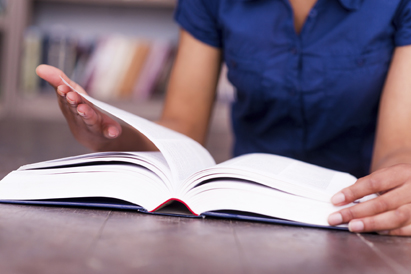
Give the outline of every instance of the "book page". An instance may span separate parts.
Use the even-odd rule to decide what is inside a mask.
[[[304,197],[328,202],[337,191],[352,184],[356,181],[355,177],[351,175],[299,161],[290,158],[269,154],[258,153],[240,156],[200,172],[189,178],[192,182],[185,187],[182,191],[187,192],[191,188],[205,180],[224,178],[234,178],[248,180],[290,193]]]
[[[0,200],[33,200],[90,197],[102,197],[115,198],[130,202],[141,206],[148,210],[153,210],[160,204],[172,197],[163,181],[155,174],[146,168],[139,166],[130,166],[122,164],[109,164],[107,165],[92,165],[69,167],[46,169],[24,170],[13,171],[3,178],[0,185]]]
[[[97,152],[74,156],[57,159],[25,165],[21,166],[18,170],[20,171],[40,169],[46,170],[47,168],[50,169],[68,167],[66,168],[73,167],[72,172],[76,171],[75,166],[90,165],[90,164],[97,165],[103,165],[107,166],[116,163],[127,165],[134,165],[137,169],[140,167],[144,167],[156,174],[163,182],[170,192],[172,188],[171,176],[171,172],[161,152]],[[50,174],[55,171],[50,170]],[[89,171],[92,172],[92,167]]]
[[[224,210],[231,210],[254,213],[276,218],[278,218],[315,225],[329,226],[327,220],[329,215],[344,207],[335,207],[329,202],[316,201],[311,199],[293,195],[264,186],[253,183],[230,179],[223,179],[201,185],[193,189],[186,195],[185,200],[192,211],[199,214],[209,211]]]
[[[138,130],[149,139],[150,139],[157,148],[161,151],[169,166],[172,173],[173,180],[175,183],[175,190],[181,187],[181,185],[186,178],[191,174],[208,167],[215,165],[215,161],[204,147],[190,138],[184,135],[162,126],[130,113],[97,100],[87,95],[77,91],[62,78],[61,78],[65,84],[82,96],[86,100],[102,110],[114,116]]]

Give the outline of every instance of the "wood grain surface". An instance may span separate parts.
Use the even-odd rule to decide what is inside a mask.
[[[382,236],[371,234],[354,234],[347,232],[240,221],[213,219],[195,219],[149,215],[128,211],[97,210],[91,209],[12,205],[0,204],[0,274],[17,273],[190,273],[400,273],[411,273],[411,238]],[[22,164],[89,152],[75,142],[65,124],[59,122],[2,119],[0,123],[0,178]],[[209,141],[230,140],[227,132],[219,130],[218,138]],[[229,144],[210,144],[221,153],[221,148]],[[228,157],[226,152],[220,158]]]

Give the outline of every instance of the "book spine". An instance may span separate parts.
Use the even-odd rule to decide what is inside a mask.
[[[134,49],[129,58],[130,62],[124,74],[124,77],[119,89],[119,98],[128,98],[132,95],[133,87],[137,81],[140,76],[144,66],[148,65],[147,58],[149,54],[151,46],[150,42],[144,41],[139,41],[134,48]]]
[[[161,72],[164,68],[166,63],[170,56],[171,52],[171,46],[170,42],[157,41],[153,43],[153,44],[145,65],[142,71],[140,76],[136,82],[133,92],[133,99],[137,101],[145,101],[149,99],[153,92],[155,84],[158,78],[161,74]]]
[[[185,203],[185,202],[179,199],[175,198],[172,198],[167,200],[161,204],[153,210],[149,211],[152,213],[153,213],[167,205],[174,201],[178,202],[184,205],[193,215],[198,216],[200,215],[196,213]]]
[[[38,65],[40,65],[42,53],[42,35],[40,31],[36,28],[29,28],[26,32],[24,37],[23,48],[22,60],[21,67],[21,86],[25,95],[31,96],[36,95],[40,83],[40,79],[37,75],[35,70]]]

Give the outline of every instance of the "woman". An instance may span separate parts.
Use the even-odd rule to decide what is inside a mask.
[[[234,155],[252,152],[266,152],[284,155],[327,167],[348,172],[360,177],[357,183],[333,196],[332,201],[335,205],[344,205],[369,194],[380,193],[378,198],[334,213],[328,218],[331,225],[349,223],[349,229],[354,232],[376,231],[382,234],[411,236],[411,79],[408,75],[411,70],[411,18],[411,0],[180,0],[176,13],[176,19],[182,27],[179,49],[169,85],[164,109],[160,124],[186,134],[199,142],[204,143],[214,99],[220,64],[224,60],[229,68],[229,78],[237,90],[237,97],[232,110],[233,127],[236,138]],[[37,73],[57,89],[60,106],[74,135],[79,142],[94,150],[151,150],[156,149],[147,139],[130,129],[121,125],[84,103],[78,95],[70,91],[59,79],[60,71],[47,66],[40,66]]]

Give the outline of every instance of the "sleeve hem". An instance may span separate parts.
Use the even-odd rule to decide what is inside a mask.
[[[411,36],[407,36],[409,37],[396,37],[395,40],[395,46],[399,47],[400,46],[404,46],[411,45]]]
[[[191,24],[188,21],[181,13],[177,12],[175,14],[175,20],[180,26],[182,28],[186,31],[190,33],[193,37],[202,42],[213,47],[217,48],[221,48],[222,47],[221,40],[220,42],[218,38],[210,37],[215,35],[210,34],[196,28]]]

